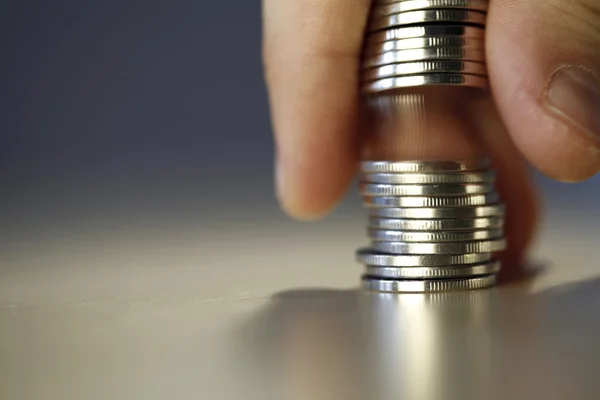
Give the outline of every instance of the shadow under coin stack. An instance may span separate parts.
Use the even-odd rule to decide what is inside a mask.
[[[487,159],[471,161],[363,161],[360,190],[370,214],[368,233],[372,242],[371,247],[357,251],[357,259],[367,267],[362,280],[365,289],[389,292],[438,292],[481,289],[495,285],[500,266],[493,254],[506,248],[503,230],[504,209],[494,185],[495,173]],[[483,89],[488,87],[484,50],[484,29],[488,2],[483,0],[375,0],[369,25],[362,71],[362,92],[372,104],[399,89],[424,86],[462,86]]]

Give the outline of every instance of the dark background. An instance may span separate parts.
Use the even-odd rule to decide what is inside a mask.
[[[269,226],[308,230],[287,220],[280,212],[273,195],[271,130],[260,55],[260,2],[244,0],[214,1],[52,1],[4,1],[0,18],[2,61],[0,79],[1,104],[0,173],[2,188],[0,215],[4,251],[14,255],[4,266],[21,256],[13,250],[24,241],[42,243],[62,235],[105,234],[146,231],[200,229],[221,229],[223,241],[230,230],[244,226],[267,239],[276,233]],[[578,185],[563,185],[540,178],[550,214],[566,216],[581,215],[589,221],[596,219],[599,195],[597,179]],[[352,225],[362,230],[364,219],[355,190],[337,213],[320,224],[334,227],[335,221],[354,219]]]

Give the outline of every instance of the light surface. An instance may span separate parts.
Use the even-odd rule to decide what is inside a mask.
[[[596,318],[600,303],[600,288],[597,241],[599,228],[581,219],[549,218],[536,252],[547,268],[530,287],[521,286],[432,299],[420,295],[392,296],[361,296],[356,290],[361,267],[353,261],[353,250],[366,239],[361,228],[366,216],[343,209],[328,221],[313,225],[271,221],[264,226],[249,220],[238,231],[219,224],[184,232],[162,230],[105,236],[100,232],[23,241],[2,255],[4,271],[0,283],[0,399],[146,399],[185,398],[360,399],[371,398],[476,399],[487,398],[534,399],[597,398],[600,388],[596,373],[600,365],[600,319]]]

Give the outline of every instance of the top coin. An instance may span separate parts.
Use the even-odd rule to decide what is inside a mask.
[[[369,22],[368,30],[372,32],[404,25],[438,22],[443,22],[466,23],[480,25],[485,25],[486,21],[486,14],[481,12],[458,9],[436,9],[434,10],[426,10],[412,11],[391,15],[384,17],[373,19]]]
[[[403,1],[393,0],[388,1],[382,1],[376,2],[371,14],[374,18],[381,17],[404,12],[429,9],[450,9],[454,8],[472,10],[484,12],[487,11],[489,4],[487,0],[407,0]]]
[[[362,163],[361,167],[362,173],[453,173],[467,171],[477,171],[487,169],[492,165],[488,158],[479,160],[463,161],[400,161],[396,162],[392,161],[366,161]]]

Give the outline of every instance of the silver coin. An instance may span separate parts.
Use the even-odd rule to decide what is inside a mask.
[[[494,260],[493,262],[462,266],[425,267],[390,267],[366,266],[366,276],[388,279],[430,279],[453,278],[464,278],[476,276],[495,274],[499,272],[501,268],[500,262]]]
[[[397,185],[370,183],[363,182],[359,184],[359,189],[362,194],[368,196],[454,196],[476,194],[485,194],[494,192],[494,185],[490,183],[458,184],[433,184],[421,185],[417,184],[409,185]]]
[[[371,161],[365,161],[361,163],[361,169],[363,173],[449,173],[458,172],[477,171],[491,167],[491,162],[489,158],[483,158],[478,160],[448,161]]]
[[[444,24],[442,25],[430,25],[407,27],[402,27],[390,29],[381,32],[373,33],[367,36],[366,41],[366,46],[368,47],[374,44],[392,40],[407,39],[412,38],[438,36],[455,36],[467,38],[472,38],[485,39],[485,29],[482,27],[463,25],[450,25]]]
[[[376,2],[372,12],[373,17],[382,17],[403,12],[436,8],[439,9],[447,9],[454,8],[474,10],[483,12],[487,11],[489,4],[487,0],[409,0],[403,1],[393,0]]]
[[[414,62],[428,60],[447,60],[470,61],[485,63],[485,51],[480,49],[457,47],[428,47],[426,48],[412,49],[396,51],[391,51],[365,57],[362,61],[363,69],[368,69],[396,63]]]
[[[496,193],[456,196],[407,196],[403,197],[395,196],[363,196],[363,205],[371,208],[396,209],[407,209],[409,210],[418,208],[422,210],[453,208],[457,212],[456,217],[453,216],[449,218],[460,218],[457,210],[462,207],[481,206],[495,203],[499,201],[499,195]],[[392,216],[388,218],[411,218],[409,217],[400,217]],[[444,215],[452,215],[452,213],[441,212]],[[376,214],[378,216],[388,216]],[[426,215],[427,211],[422,214]],[[437,217],[430,217],[435,219]]]
[[[501,228],[505,225],[503,218],[494,217],[476,218],[448,219],[398,219],[371,217],[369,220],[369,227],[373,229],[387,230],[428,231],[443,231],[447,230],[452,231],[461,230],[494,229]]]
[[[369,238],[374,241],[403,242],[417,242],[421,243],[428,242],[450,242],[473,241],[478,241],[496,239],[502,238],[503,234],[503,229],[490,229],[467,231],[468,230],[458,231],[435,231],[431,232],[419,231],[407,231],[371,229],[367,229]]]
[[[399,293],[432,293],[441,292],[464,291],[482,289],[492,287],[497,283],[496,275],[491,275],[471,278],[440,280],[400,280],[382,279],[365,276],[362,279],[362,285],[363,289],[371,291]]]
[[[440,86],[456,86],[471,87],[481,89],[489,89],[489,82],[487,78],[475,75],[445,74],[436,74],[434,75],[421,75],[407,76],[383,79],[362,85],[361,89],[363,93],[368,94],[403,88],[435,85]]]
[[[410,255],[406,254],[402,255],[384,254],[377,252],[369,248],[367,249],[359,249],[356,253],[356,257],[357,261],[363,264],[375,266],[390,267],[440,267],[452,265],[456,266],[474,264],[486,262],[492,260],[492,253],[486,253],[467,254],[451,255],[440,254],[428,255]]]
[[[372,3],[374,7],[379,7],[387,4],[402,3],[406,3],[410,2],[419,1],[427,3],[432,0],[430,0],[374,0]],[[456,1],[454,0],[433,0],[434,1],[440,1],[448,3]],[[489,0],[475,0],[482,2],[486,4],[489,4]],[[471,7],[457,7],[459,8],[463,8],[468,9]],[[444,7],[436,7],[439,8],[446,8]],[[490,6],[486,6],[487,9]],[[463,0],[458,0],[461,1],[465,1]]]
[[[444,207],[438,208],[425,206],[421,208],[416,207],[412,208],[408,207],[384,208],[371,208],[369,213],[371,217],[391,218],[412,219],[459,219],[470,218],[493,217],[502,217],[505,213],[505,206],[502,204],[494,204],[482,203],[489,205],[477,206],[466,206]]]
[[[442,60],[432,60],[428,61],[411,62],[391,64],[362,71],[361,78],[363,82],[370,82],[385,78],[419,74],[446,73],[452,73],[487,76],[487,65],[483,63],[474,61]]]
[[[486,22],[486,14],[482,12],[458,9],[432,9],[427,10],[408,11],[370,20],[367,28],[371,32],[407,25],[416,24],[421,24],[437,22],[465,23],[485,26]]]
[[[389,242],[373,242],[371,245],[373,250],[391,254],[455,254],[478,253],[492,253],[505,250],[506,246],[506,239],[496,239],[492,240],[467,242],[425,243]]]
[[[409,173],[403,174],[391,173],[371,173],[363,174],[361,179],[364,182],[384,184],[397,184],[401,185],[412,184],[449,184],[472,183],[486,183],[493,182],[496,176],[495,172],[490,170],[486,170],[478,172],[454,173],[434,174],[436,173]]]
[[[440,47],[454,47],[480,49],[485,49],[485,42],[484,38],[468,38],[457,36],[435,36],[433,37],[424,37],[404,39],[381,42],[372,44],[366,47],[365,55],[369,56],[381,54],[386,52],[425,48]]]

